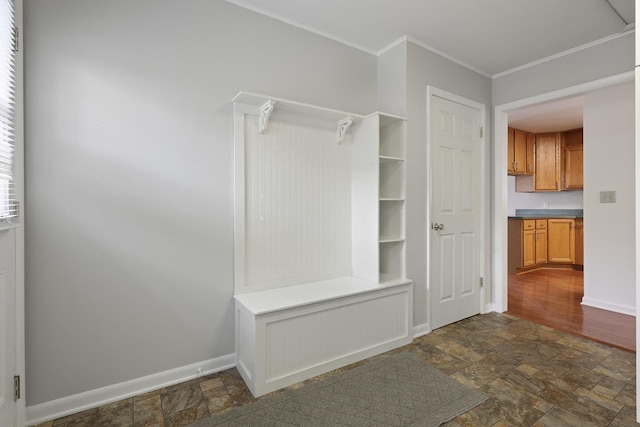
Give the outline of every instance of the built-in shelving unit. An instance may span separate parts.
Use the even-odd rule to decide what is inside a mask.
[[[405,155],[405,136],[406,122],[404,118],[380,113],[376,113],[363,118],[354,131],[352,154],[352,190],[353,198],[352,211],[353,243],[352,248],[353,270],[355,276],[379,282],[386,282],[405,278],[405,178],[406,174]]]
[[[410,343],[412,336],[412,283],[405,274],[405,118],[379,113],[363,116],[257,94],[239,93],[234,100],[235,178],[235,245],[236,365],[254,395],[260,395],[356,361]]]
[[[379,273],[381,282],[405,278],[405,179],[406,175],[405,154],[405,142],[406,122],[403,118],[381,114],[379,122],[379,166],[380,170],[379,181],[380,196],[379,221]]]

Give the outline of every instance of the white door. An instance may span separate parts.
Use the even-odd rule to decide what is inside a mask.
[[[482,190],[482,162],[481,113],[480,109],[431,95],[431,213],[430,242],[430,293],[432,330],[479,313],[481,309],[481,292],[480,281],[482,241],[481,230]]]
[[[13,380],[17,371],[16,346],[16,238],[15,229],[0,231],[0,426],[17,426],[17,405],[14,395]]]

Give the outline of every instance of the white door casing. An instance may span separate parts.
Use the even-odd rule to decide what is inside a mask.
[[[24,209],[20,209],[20,221],[16,224],[0,224],[0,427],[25,426],[25,355],[24,254]],[[14,57],[14,114],[13,133],[14,145],[13,172],[16,200],[24,207],[24,143],[23,82],[23,50],[21,44],[23,0],[12,0],[14,11],[14,22],[18,35],[18,48]],[[14,399],[14,376],[20,376],[20,399]]]
[[[428,269],[431,316],[431,328],[435,329],[482,312],[484,303],[484,289],[480,287],[484,261],[483,249],[485,236],[483,231],[484,187],[484,141],[482,126],[485,106],[430,87],[428,97],[429,148],[430,193]]]
[[[15,265],[16,261],[15,240],[15,230],[9,229],[0,231],[0,426],[17,426],[17,404],[14,399],[13,386],[13,378],[17,371],[16,344],[16,276]]]

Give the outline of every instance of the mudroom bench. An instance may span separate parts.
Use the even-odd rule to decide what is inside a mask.
[[[259,396],[329,371],[392,349],[410,343],[412,338],[412,281],[405,279],[382,283],[376,283],[352,277],[341,278],[235,295],[237,368],[254,396]]]

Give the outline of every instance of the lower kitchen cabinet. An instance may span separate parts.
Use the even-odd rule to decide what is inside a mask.
[[[535,219],[509,218],[508,225],[508,274],[514,274],[523,269],[527,270],[543,266],[549,266],[553,264],[575,264],[582,259],[581,251],[575,248],[582,248],[582,243],[577,241],[582,234],[576,234],[576,222],[582,225],[582,219],[549,218]]]
[[[548,262],[553,263],[562,263],[575,264],[575,219],[548,219]]]

